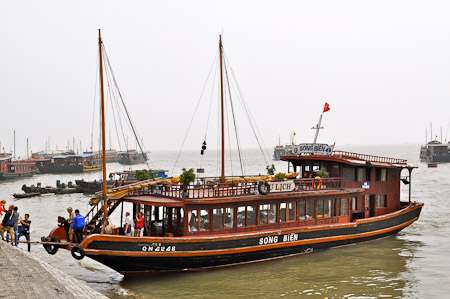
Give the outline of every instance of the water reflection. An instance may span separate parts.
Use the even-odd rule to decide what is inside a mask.
[[[327,250],[315,253],[265,262],[219,269],[191,272],[158,274],[150,276],[141,276],[125,277],[121,283],[122,287],[133,290],[139,297],[147,298],[159,298],[186,297],[190,298],[253,297],[263,298],[296,296],[301,295],[324,298],[363,297],[385,297],[402,298],[409,295],[403,291],[411,289],[406,287],[407,282],[405,272],[409,271],[406,266],[421,246],[420,242],[405,240],[394,236],[385,239],[369,242],[355,246],[349,246]]]

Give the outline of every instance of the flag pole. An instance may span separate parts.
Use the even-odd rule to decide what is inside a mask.
[[[322,119],[323,115],[323,112],[320,116],[320,118],[318,123],[315,128],[314,126],[312,129],[316,129],[315,137],[314,138],[314,142],[312,143],[316,144],[318,138],[319,130],[324,128],[322,127],[321,126]]]

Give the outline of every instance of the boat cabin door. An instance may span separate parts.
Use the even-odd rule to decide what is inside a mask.
[[[370,195],[369,204],[369,215],[370,217],[374,217],[375,215],[375,195],[373,194]]]

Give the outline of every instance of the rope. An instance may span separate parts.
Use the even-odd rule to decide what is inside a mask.
[[[239,95],[238,99],[239,99],[242,107],[250,125],[261,152],[265,161],[266,164],[268,164],[268,160],[267,157],[271,157],[269,156],[271,155],[267,152],[267,148],[265,145],[255,121],[254,120],[253,115],[252,115],[247,103],[246,104],[245,98],[237,80],[232,67],[225,53],[224,54],[225,60],[226,60],[229,66],[231,74],[235,84],[233,87],[237,90],[237,94]],[[263,145],[266,153],[265,154],[262,145],[261,147],[261,142]]]
[[[176,165],[177,165],[179,158],[183,148],[188,135],[194,119],[198,109],[200,103],[207,84],[215,61],[218,54],[218,52],[215,53],[214,59],[209,71],[206,81],[204,85],[197,103],[195,109],[189,125],[184,138],[179,152],[178,153],[172,172],[173,173],[174,173]]]
[[[241,169],[241,173],[243,177],[245,175],[244,166],[244,162],[243,162],[241,149],[240,142],[236,120],[232,98],[231,93],[230,83],[229,80],[227,68],[227,64],[225,63],[224,63],[226,79],[227,84],[229,92],[229,97],[232,114],[233,118],[233,122],[234,126],[236,139]],[[231,147],[230,150],[231,152]]]

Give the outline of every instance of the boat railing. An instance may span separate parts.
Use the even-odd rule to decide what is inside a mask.
[[[146,195],[167,197],[172,198],[188,198],[192,199],[203,198],[232,197],[249,195],[258,193],[258,181],[252,182],[230,183],[212,183],[205,181],[202,183],[187,186],[176,184],[169,184],[165,183],[147,187],[140,189],[131,191],[127,194],[130,196],[137,195],[142,196]],[[333,189],[342,188],[344,184],[344,178],[310,178],[294,179],[295,186],[294,190],[285,192],[299,191],[304,192],[306,191],[310,192],[319,191],[327,189]]]
[[[377,156],[362,154],[355,153],[343,151],[333,151],[332,155],[336,155],[342,158],[350,158],[367,161],[370,162],[376,162],[394,164],[407,164],[407,160],[405,159],[401,159],[385,157]]]

